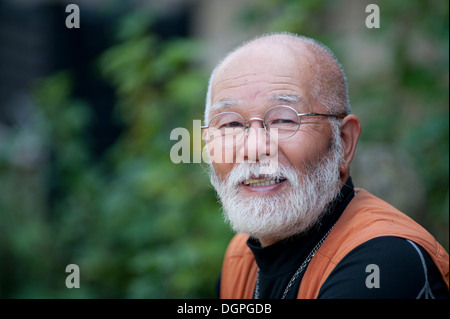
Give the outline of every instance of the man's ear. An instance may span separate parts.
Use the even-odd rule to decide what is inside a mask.
[[[340,172],[342,176],[349,174],[349,167],[355,153],[358,140],[360,136],[362,128],[359,118],[356,115],[350,114],[343,119],[341,123],[341,139],[342,143],[344,160],[340,167]]]

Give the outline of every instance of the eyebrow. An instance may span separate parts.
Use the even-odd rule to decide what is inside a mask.
[[[212,105],[211,106],[209,111],[210,113],[215,111],[216,110],[223,108],[229,107],[238,104],[238,101],[234,100],[224,100],[216,102]]]
[[[291,105],[293,104],[295,105],[299,105],[303,104],[302,98],[300,96],[296,95],[280,94],[282,95],[278,95],[270,96],[268,99],[268,101],[272,103],[279,103]]]

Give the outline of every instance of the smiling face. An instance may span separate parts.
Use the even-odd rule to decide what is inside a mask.
[[[212,108],[210,118],[221,112],[232,111],[241,114],[245,120],[256,117],[261,119],[269,108],[278,105],[290,105],[300,113],[310,112],[327,113],[326,109],[314,101],[309,84],[311,79],[309,63],[310,59],[307,49],[301,48],[295,51],[291,48],[277,47],[264,43],[251,45],[236,53],[223,63],[216,73],[212,84],[211,97]],[[311,117],[302,120],[302,124],[298,133],[286,140],[278,140],[278,159],[281,164],[289,164],[301,170],[304,163],[312,160],[316,162],[328,151],[332,135],[331,126],[325,118]],[[233,155],[236,160],[232,163],[218,163],[223,161],[217,159],[218,164],[214,166],[220,177],[224,178],[236,164],[245,160],[258,161],[260,156],[266,154],[267,148],[262,145],[264,140],[261,121],[254,121],[244,143],[239,143],[234,149]]]
[[[233,159],[226,161],[211,154],[211,180],[222,202],[226,216],[236,231],[248,233],[257,238],[265,245],[308,229],[318,220],[326,206],[337,194],[344,179],[348,178],[348,172],[341,165],[344,158],[338,123],[333,126],[327,117],[302,117],[299,130],[292,136],[287,139],[268,138],[259,119],[263,118],[267,110],[278,105],[288,105],[300,113],[315,112],[329,114],[326,108],[317,102],[312,93],[314,73],[312,54],[301,41],[282,38],[277,42],[263,38],[250,43],[228,56],[215,72],[210,91],[211,104],[209,119],[222,112],[236,112],[249,122],[249,130],[237,144],[222,147]],[[263,174],[261,163],[272,164],[272,172]]]

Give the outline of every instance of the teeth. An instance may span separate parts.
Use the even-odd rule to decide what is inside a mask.
[[[277,179],[250,179],[245,181],[244,180],[244,184],[248,186],[266,186],[275,184],[280,182],[283,180]]]

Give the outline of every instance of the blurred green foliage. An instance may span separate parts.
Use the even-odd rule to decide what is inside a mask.
[[[145,9],[125,14],[117,23],[116,43],[98,57],[95,70],[114,86],[116,95],[115,118],[124,128],[120,138],[99,158],[93,157],[90,145],[89,127],[94,124],[89,102],[73,98],[75,78],[69,69],[39,82],[33,94],[39,110],[31,126],[10,130],[3,134],[3,142],[0,151],[0,298],[212,298],[224,251],[232,233],[222,220],[220,208],[206,175],[206,164],[173,164],[168,156],[175,141],[169,139],[171,130],[178,127],[192,128],[192,120],[202,118],[208,73],[201,64],[205,43],[185,38],[166,40],[159,38],[151,31],[153,18]],[[448,238],[448,142],[448,2],[395,1],[382,3],[382,28],[366,35],[382,45],[389,44],[396,60],[389,72],[365,80],[349,78],[352,105],[365,123],[362,141],[383,141],[405,149],[412,155],[424,186],[432,230]],[[335,1],[264,0],[251,5],[241,16],[242,28],[258,25],[261,31],[290,31],[317,38],[331,47],[346,65],[353,66],[346,58],[349,49],[340,43],[339,32],[325,32],[322,24],[324,17],[333,13],[337,5]],[[415,33],[420,33],[440,49],[434,59],[418,62],[408,54]],[[67,289],[65,267],[72,263],[78,264],[81,274],[81,289]],[[391,34],[393,27],[399,32]]]
[[[3,185],[1,235],[1,296],[15,298],[187,298],[215,297],[215,282],[219,273],[224,250],[232,234],[223,222],[215,196],[210,187],[204,164],[172,164],[169,154],[174,141],[169,140],[171,130],[177,127],[192,128],[192,119],[201,119],[207,75],[198,65],[202,44],[190,39],[177,39],[165,42],[155,36],[147,28],[152,17],[141,10],[127,15],[119,23],[116,44],[105,51],[96,62],[97,69],[116,89],[116,117],[125,128],[120,138],[101,159],[96,159],[90,154],[88,130],[92,117],[87,102],[74,100],[72,96],[74,78],[70,71],[61,72],[40,82],[35,92],[36,101],[40,108],[39,127],[34,128],[49,154],[33,172],[5,162],[12,154],[3,154],[1,172]],[[75,262],[80,268],[82,289],[66,289],[65,284],[65,266]],[[29,181],[34,181],[39,191],[35,193]],[[50,195],[54,197],[49,208],[46,201]]]

